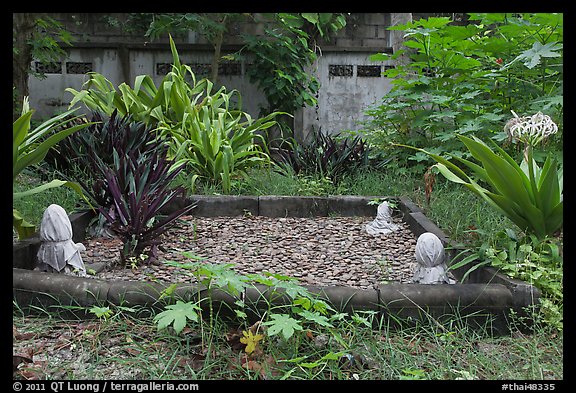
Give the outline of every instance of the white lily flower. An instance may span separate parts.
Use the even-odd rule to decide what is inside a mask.
[[[522,142],[526,144],[534,145],[554,134],[558,131],[558,127],[554,121],[549,116],[539,112],[531,116],[520,117],[512,110],[514,117],[507,122],[504,128],[511,138]]]

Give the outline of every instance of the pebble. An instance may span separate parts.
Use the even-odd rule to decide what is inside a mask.
[[[371,236],[364,231],[365,225],[374,219],[367,217],[271,218],[262,216],[244,217],[194,217],[188,216],[162,236],[162,245],[166,252],[159,251],[160,264],[152,269],[144,265],[134,270],[115,267],[122,244],[118,239],[107,240],[103,243],[101,239],[88,239],[83,242],[87,249],[82,254],[84,262],[107,262],[108,269],[96,275],[100,278],[150,281],[154,279],[170,282],[172,277],[182,280],[193,281],[194,277],[189,274],[179,275],[179,268],[162,264],[165,260],[189,262],[182,252],[205,256],[205,261],[211,263],[232,263],[236,272],[240,274],[271,272],[298,278],[305,283],[322,286],[341,285],[364,289],[372,288],[384,282],[410,282],[413,273],[414,253],[417,238],[399,218],[394,221],[401,229],[390,234],[382,236]],[[110,249],[102,250],[103,244]]]

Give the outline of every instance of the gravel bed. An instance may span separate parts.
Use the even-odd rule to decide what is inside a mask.
[[[147,281],[174,282],[195,282],[188,270],[167,265],[164,261],[193,262],[183,252],[191,253],[210,263],[232,263],[235,271],[241,274],[249,274],[267,272],[296,277],[302,285],[333,286],[344,286],[367,289],[386,282],[409,283],[415,266],[414,252],[417,239],[405,223],[398,218],[393,219],[400,229],[388,235],[373,236],[366,233],[363,227],[373,220],[367,217],[272,218],[261,216],[219,217],[212,218],[187,216],[180,219],[178,223],[163,235],[159,261],[153,264],[143,264],[134,268],[120,268],[118,264],[121,242],[117,239],[91,238],[83,242],[87,249],[82,254],[84,263],[104,262],[106,266],[104,270],[96,274],[96,278]]]

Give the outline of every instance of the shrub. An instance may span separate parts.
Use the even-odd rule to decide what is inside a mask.
[[[484,243],[476,249],[464,251],[470,255],[449,268],[454,269],[473,263],[465,275],[482,266],[487,265],[493,266],[509,277],[527,282],[541,290],[540,307],[540,317],[546,324],[559,330],[563,330],[563,271],[562,238],[548,238],[540,240],[533,235],[520,238],[511,230],[498,231],[492,241]]]
[[[404,43],[409,51],[397,51],[394,55],[380,54],[372,56],[373,60],[381,61],[394,60],[403,55],[410,56],[410,62],[398,64],[384,72],[384,77],[393,78],[393,88],[382,101],[367,111],[372,117],[363,132],[371,143],[385,149],[390,149],[408,162],[419,162],[430,159],[424,154],[406,157],[402,151],[395,150],[391,142],[426,148],[429,152],[469,157],[467,152],[462,150],[456,135],[474,134],[484,140],[492,139],[500,143],[506,139],[505,133],[499,131],[511,109],[519,113],[541,111],[557,119],[562,119],[563,107],[563,14],[513,14],[491,13],[487,14],[469,14],[469,23],[464,26],[454,26],[448,17],[433,17],[391,27],[388,29],[402,31],[407,39]]]
[[[93,124],[63,140],[59,145],[46,159],[52,166],[79,182],[83,187],[86,193],[97,206],[106,207],[111,205],[113,201],[109,190],[105,183],[105,178],[101,169],[102,165],[110,167],[114,166],[114,151],[145,153],[158,148],[159,144],[150,128],[141,122],[134,122],[131,115],[120,115],[115,109],[110,116],[99,112],[93,112],[91,119]]]
[[[339,183],[344,175],[369,164],[369,157],[370,149],[367,143],[358,136],[352,139],[348,138],[340,138],[340,134],[332,135],[323,134],[320,130],[313,130],[312,138],[309,143],[301,144],[292,138],[286,141],[288,148],[275,148],[271,150],[276,154],[275,162],[282,167],[288,167],[297,174],[310,175],[318,175],[323,178],[328,178],[335,183]]]
[[[268,163],[270,158],[257,141],[264,141],[259,133],[276,124],[274,118],[284,112],[275,112],[256,120],[241,110],[241,98],[239,92],[235,90],[227,92],[225,87],[221,87],[216,93],[212,93],[213,85],[207,78],[197,81],[190,67],[180,62],[179,56],[171,36],[170,43],[173,59],[172,71],[167,74],[157,89],[150,75],[140,75],[135,80],[133,88],[124,83],[118,86],[118,92],[109,80],[99,73],[90,73],[90,80],[86,82],[86,90],[77,91],[70,88],[66,90],[74,95],[71,105],[81,101],[93,110],[100,110],[110,115],[115,110],[124,115],[131,114],[135,121],[141,121],[158,131],[159,135],[169,146],[169,158],[173,159],[179,164],[184,164],[188,172],[193,174],[189,189],[193,189],[195,180],[199,178],[208,182],[220,185],[227,194],[230,190],[230,181],[234,176],[242,175],[247,168]]]
[[[151,128],[142,122],[134,122],[131,115],[119,115],[115,109],[110,116],[97,112],[93,113],[92,118],[95,122],[61,146],[60,154],[64,155],[73,164],[67,168],[74,174],[82,173],[86,176],[80,180],[86,192],[98,207],[100,214],[109,228],[121,238],[124,244],[121,254],[121,259],[124,264],[131,258],[138,258],[147,251],[148,259],[156,257],[161,234],[171,227],[175,220],[192,209],[194,205],[187,206],[167,216],[162,213],[162,209],[175,199],[185,195],[185,190],[181,187],[172,188],[172,182],[182,169],[167,158],[168,147],[151,132]]]
[[[100,162],[99,166],[105,177],[107,187],[113,202],[109,207],[100,207],[100,211],[106,218],[111,228],[122,240],[124,245],[121,254],[121,259],[124,264],[131,258],[139,258],[146,250],[148,256],[147,260],[156,259],[158,246],[161,242],[160,236],[174,224],[176,219],[192,210],[196,205],[191,204],[164,216],[161,211],[174,200],[185,195],[185,190],[181,187],[171,188],[170,184],[183,167],[172,168],[172,162],[166,159],[167,150],[161,144],[159,148],[145,152],[114,150],[114,165],[109,167]]]

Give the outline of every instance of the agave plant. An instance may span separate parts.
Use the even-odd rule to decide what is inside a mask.
[[[532,145],[525,139],[524,159],[520,165],[492,140],[493,150],[478,137],[457,136],[465,145],[473,156],[481,165],[457,156],[452,157],[473,172],[473,176],[469,176],[459,167],[445,158],[422,149],[404,145],[399,145],[417,150],[427,154],[437,161],[436,167],[449,180],[463,185],[476,194],[482,197],[492,206],[507,216],[522,230],[534,235],[539,239],[543,239],[555,233],[563,226],[563,169],[550,154],[540,168],[533,158]],[[487,184],[487,189],[480,184]],[[516,133],[520,131],[513,129]]]

